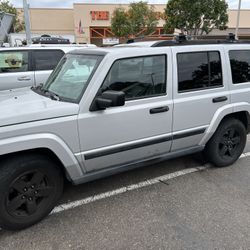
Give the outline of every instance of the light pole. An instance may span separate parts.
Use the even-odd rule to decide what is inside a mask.
[[[236,27],[235,36],[237,40],[239,39],[238,35],[239,29],[240,16],[241,8],[241,1],[243,0],[239,0],[238,9],[237,18],[237,22]]]
[[[27,2],[27,0],[23,0],[23,6],[24,14],[25,24],[26,38],[27,44],[31,44],[32,42],[31,37],[30,22],[29,10],[29,6]]]

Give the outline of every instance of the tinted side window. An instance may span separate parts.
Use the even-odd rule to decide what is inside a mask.
[[[240,50],[236,51],[230,51],[229,53],[231,66],[232,76],[233,83],[236,84],[248,82],[250,82],[250,50]]]
[[[220,56],[219,52],[195,52],[193,53],[181,53],[177,55],[178,67],[178,91],[180,92],[200,90],[213,87],[223,86],[222,73],[222,68]]]
[[[156,56],[152,56],[132,58],[126,59],[118,60],[114,63],[103,84],[102,89],[103,92],[107,90],[123,91],[125,93],[126,99],[132,99],[148,97],[157,95],[166,94],[166,55],[158,55]]]
[[[57,65],[65,53],[60,50],[37,50],[33,52],[34,60],[34,64],[35,70],[53,70]]]
[[[1,52],[0,53],[0,73],[6,73],[23,72],[28,71],[28,51],[9,51],[7,52],[3,51]]]
[[[209,73],[210,80],[209,87],[218,86],[223,86],[222,68],[222,66],[220,57],[220,53],[218,52],[209,52],[208,55],[209,67],[210,75]]]

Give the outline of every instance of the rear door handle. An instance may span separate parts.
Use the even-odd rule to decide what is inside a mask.
[[[159,113],[168,112],[169,111],[169,107],[167,106],[163,107],[162,107],[150,109],[150,114],[155,114]]]
[[[18,80],[19,81],[29,81],[32,79],[28,76],[21,76],[23,77],[19,77]]]
[[[221,96],[223,97],[218,97],[213,99],[213,103],[217,103],[226,101],[229,99],[225,96]]]

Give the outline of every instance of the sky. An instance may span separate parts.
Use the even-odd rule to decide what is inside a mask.
[[[134,0],[38,0],[40,1],[34,0],[27,0],[30,5],[30,7],[34,7],[55,8],[72,8],[74,2],[75,3],[79,3],[83,2],[86,3],[118,3],[116,4],[123,3],[127,3],[136,1]],[[238,7],[238,4],[239,0],[227,0],[230,9],[234,9]],[[242,0],[242,8],[245,9],[250,9],[250,0]],[[10,2],[16,7],[22,7],[22,0],[11,0]],[[166,3],[166,0],[149,0],[146,2],[151,3],[158,4],[162,4]]]

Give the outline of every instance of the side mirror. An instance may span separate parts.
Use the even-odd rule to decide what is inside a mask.
[[[90,111],[105,110],[106,108],[113,107],[124,106],[125,104],[125,93],[120,91],[115,91],[109,90],[104,92],[99,96],[97,96],[91,106]]]

